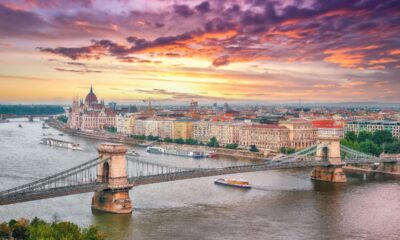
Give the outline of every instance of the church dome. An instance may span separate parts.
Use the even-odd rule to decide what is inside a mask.
[[[90,91],[86,97],[85,100],[85,104],[90,106],[91,105],[97,104],[98,103],[97,96],[94,94],[92,86],[91,85]]]

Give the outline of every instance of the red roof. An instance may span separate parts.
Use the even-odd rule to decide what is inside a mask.
[[[343,123],[341,121],[337,121],[330,119],[326,119],[322,120],[313,120],[312,122],[312,126],[316,128],[343,128]]]

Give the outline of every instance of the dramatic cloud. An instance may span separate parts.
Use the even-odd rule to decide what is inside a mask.
[[[60,68],[56,68],[54,69],[61,72],[65,72],[80,73],[102,73],[102,71],[95,70],[83,69],[68,69]]]
[[[373,91],[369,86],[380,87],[382,95],[375,94],[376,98],[385,99],[395,95],[396,90],[400,91],[398,76],[400,72],[400,5],[398,0],[216,0],[154,0],[150,5],[147,0],[128,1],[110,0],[94,0],[90,1],[64,0],[37,1],[25,0],[5,0],[0,3],[0,41],[9,43],[11,47],[0,44],[1,52],[13,50],[19,53],[28,51],[36,57],[51,58],[58,61],[46,61],[50,68],[58,71],[83,73],[96,64],[104,68],[103,72],[122,72],[118,77],[122,79],[134,71],[139,80],[148,79],[155,81],[172,81],[180,88],[197,86],[211,94],[218,95],[217,89],[209,92],[210,82],[216,82],[222,94],[234,94],[241,96],[284,98],[297,98],[296,95],[311,96],[313,88],[325,94],[338,89],[348,96],[355,94],[366,97]],[[230,79],[232,71],[246,77]],[[279,90],[275,93],[265,93],[272,88]],[[364,85],[353,85],[359,81],[369,83]],[[277,81],[270,84],[272,75]],[[335,92],[335,96],[342,97],[341,93]],[[263,91],[252,95],[252,91]]]
[[[251,5],[225,4],[215,4],[217,8],[211,8],[210,2],[204,1],[192,6],[184,4],[176,4],[172,5],[173,12],[179,17],[188,18],[184,21],[196,23],[191,30],[176,35],[162,36],[157,37],[152,40],[136,36],[127,36],[127,42],[132,45],[122,45],[111,40],[92,40],[92,45],[81,47],[40,48],[42,51],[62,55],[72,59],[89,58],[97,59],[105,55],[120,57],[138,53],[161,54],[167,56],[166,51],[172,52],[177,56],[196,56],[202,58],[208,58],[213,66],[224,66],[234,62],[244,62],[270,59],[280,61],[323,61],[333,63],[345,68],[395,68],[400,64],[399,56],[391,57],[391,61],[379,61],[379,59],[388,59],[386,51],[395,51],[399,47],[398,37],[398,27],[400,6],[393,1],[349,1],[339,0],[337,1],[315,1],[309,6],[305,7],[301,5],[297,6],[275,1],[246,1]],[[196,12],[200,14],[210,13],[209,17],[202,19],[198,19]]]
[[[162,89],[156,89],[148,90],[138,89],[140,90],[136,90],[136,92],[160,96],[164,96],[169,97],[172,101],[172,99],[177,100],[182,100],[201,99],[213,100],[218,99],[224,99],[222,98],[210,98],[210,97],[198,94],[186,93],[181,92],[169,91]]]

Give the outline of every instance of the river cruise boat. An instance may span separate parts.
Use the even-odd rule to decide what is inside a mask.
[[[246,180],[242,178],[237,179],[231,178],[221,178],[214,181],[215,184],[228,186],[240,188],[244,188],[249,189],[252,187],[247,180]]]
[[[188,156],[194,158],[198,159],[199,158],[203,158],[205,157],[204,152],[200,151],[190,151],[188,154]]]
[[[74,150],[82,150],[79,144],[77,143],[70,142],[61,140],[59,140],[51,138],[43,138],[40,142],[40,144],[52,146],[63,148],[66,148]]]
[[[146,151],[150,153],[164,153],[165,151],[164,149],[160,147],[150,146],[146,148]]]

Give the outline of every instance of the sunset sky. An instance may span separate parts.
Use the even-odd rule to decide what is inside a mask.
[[[98,98],[123,103],[135,102],[150,97],[157,102],[187,102],[193,99],[203,102],[226,102],[235,101],[267,103],[296,102],[300,99],[304,102],[347,102],[351,101],[400,102],[400,2],[396,0],[217,0],[213,1],[161,0],[0,0],[0,103],[69,103],[74,95],[84,98],[92,82]]]

